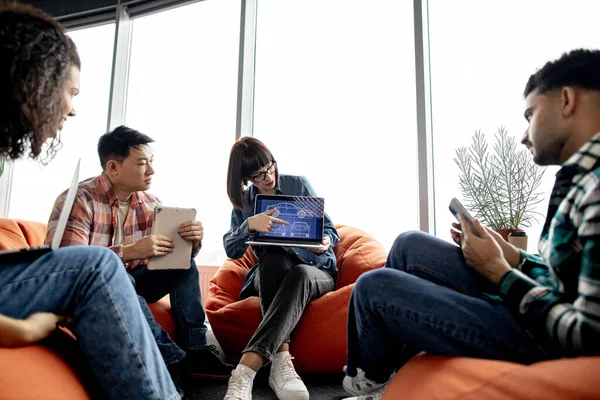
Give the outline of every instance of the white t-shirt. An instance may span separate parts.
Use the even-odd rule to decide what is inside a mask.
[[[130,202],[131,200],[131,196],[125,201],[118,200],[119,206],[119,210],[117,214],[117,221],[114,234],[113,245],[124,245],[124,227],[126,220]]]

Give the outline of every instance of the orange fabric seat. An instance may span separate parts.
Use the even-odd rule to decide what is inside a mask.
[[[345,363],[347,342],[346,337],[347,312],[350,295],[355,281],[362,273],[384,266],[388,252],[371,236],[359,229],[338,224],[337,228],[341,239],[339,244],[334,248],[339,270],[336,285],[337,289],[310,303],[291,336],[290,351],[294,356],[296,369],[301,372],[320,373],[341,373]],[[240,260],[227,260],[212,279],[206,305],[206,313],[216,337],[224,351],[231,359],[239,359],[243,350],[260,323],[262,318],[258,296],[239,301],[239,296],[245,277],[249,269],[256,264],[257,260],[250,248]]]
[[[424,355],[416,357],[398,371],[385,391],[383,400],[419,400],[424,399],[447,400],[530,400],[534,399],[555,400],[585,400],[600,399],[600,357],[582,357],[571,359],[563,359],[536,363],[528,366],[508,362],[456,357],[441,357]]]

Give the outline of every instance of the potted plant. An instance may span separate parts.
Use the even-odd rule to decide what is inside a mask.
[[[533,162],[530,152],[526,148],[518,149],[516,139],[508,134],[504,127],[500,127],[495,135],[495,141],[492,150],[488,150],[488,142],[484,134],[480,131],[476,131],[473,136],[471,145],[467,147],[463,146],[456,149],[456,156],[454,160],[460,171],[459,179],[461,192],[467,208],[484,224],[497,231],[507,240],[508,234],[512,231],[518,231],[531,226],[537,215],[542,215],[534,210],[535,206],[543,200],[543,193],[538,191],[545,168],[541,168]]]

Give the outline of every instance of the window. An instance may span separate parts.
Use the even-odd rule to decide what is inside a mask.
[[[126,113],[126,125],[153,137],[156,172],[150,192],[157,195],[166,206],[197,208],[197,220],[202,221],[205,231],[203,247],[197,259],[198,265],[220,265],[225,258],[221,237],[229,228],[231,206],[226,191],[226,174],[229,151],[235,139],[238,53],[241,0],[202,1],[201,2],[140,18],[134,19]]]
[[[254,136],[265,143],[275,155],[281,173],[305,175],[319,195],[325,198],[326,210],[335,223],[358,227],[371,234],[388,248],[399,232],[418,228],[417,196],[416,121],[414,38],[412,1],[377,0],[367,3],[356,0],[305,1],[277,0],[259,0],[258,8],[256,48]]]
[[[16,161],[14,165],[12,186],[8,213],[8,217],[31,220],[47,223],[52,207],[57,196],[69,187],[79,156],[81,159],[80,180],[97,175],[101,172],[96,147],[99,136],[105,132],[108,109],[108,103],[112,62],[115,23],[69,32],[78,49],[82,64],[80,93],[74,100],[74,105],[77,115],[67,121],[61,135],[62,147],[47,166],[42,166],[39,162],[28,159]]]
[[[447,207],[452,197],[460,197],[458,182],[458,168],[453,160],[456,147],[468,145],[474,132],[481,129],[491,139],[499,127],[503,126],[519,141],[527,126],[523,117],[524,103],[522,95],[527,79],[548,61],[558,58],[562,53],[580,47],[598,47],[600,30],[596,17],[600,11],[600,3],[593,0],[576,0],[569,2],[558,0],[538,0],[493,2],[472,0],[429,0],[429,21],[434,160],[436,208],[436,231],[438,236],[450,240],[449,229],[454,220]],[[557,167],[548,167],[540,188],[545,194],[545,200],[536,208],[542,215],[535,226],[526,229],[529,237],[529,250],[535,253]]]

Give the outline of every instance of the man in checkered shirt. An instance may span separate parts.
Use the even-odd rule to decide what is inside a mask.
[[[188,376],[228,379],[232,367],[222,363],[216,355],[215,346],[207,346],[205,318],[199,285],[199,274],[194,259],[202,245],[203,229],[200,221],[190,221],[182,224],[178,232],[181,237],[194,243],[190,269],[176,270],[148,271],[147,266],[148,258],[167,254],[173,251],[173,242],[171,238],[152,234],[154,207],[161,202],[156,196],[148,193],[154,173],[152,151],[149,145],[153,140],[144,134],[123,125],[100,137],[98,144],[98,153],[103,171],[101,175],[80,182],[71,214],[60,246],[89,245],[108,247],[120,257],[135,285],[142,308],[156,340],[164,360],[179,386],[179,372]],[[147,304],[157,301],[168,294],[170,295],[177,333],[177,344],[154,318]],[[48,223],[46,243],[51,242],[64,203],[66,192],[57,198]]]
[[[575,50],[546,65],[530,77],[525,89],[525,117],[529,125],[522,139],[538,165],[560,165],[539,244],[539,257],[522,251],[504,241],[497,233],[475,221],[474,232],[462,215],[451,234],[459,247],[421,232],[408,232],[399,236],[390,251],[386,268],[366,273],[358,279],[350,301],[348,333],[348,364],[343,387],[358,399],[379,399],[392,373],[415,354],[422,351],[436,355],[475,357],[526,363],[555,358],[600,355],[600,51]]]

